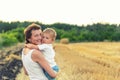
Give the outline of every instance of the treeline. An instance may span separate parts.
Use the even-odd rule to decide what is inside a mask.
[[[114,24],[106,24],[98,23],[90,25],[85,25],[87,26],[82,25],[80,26],[76,25],[72,25],[63,23],[45,24],[43,24],[39,22],[34,22],[35,23],[36,23],[42,26],[42,29],[44,29],[48,27],[54,28],[57,32],[57,40],[59,40],[63,38],[67,38],[71,41],[69,42],[82,42],[86,41],[88,42],[92,41],[90,42],[97,41],[120,41],[120,25]],[[28,26],[29,24],[34,23],[32,22],[27,22],[29,21],[21,22],[18,21],[14,22],[6,22],[0,21],[0,46],[7,46],[20,42],[24,42],[24,37],[23,32],[24,28]]]

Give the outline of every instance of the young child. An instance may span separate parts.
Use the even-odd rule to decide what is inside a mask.
[[[25,46],[32,49],[39,49],[43,54],[45,58],[48,62],[49,64],[55,72],[58,72],[59,70],[59,68],[56,63],[54,59],[55,55],[55,52],[53,48],[52,44],[55,40],[56,39],[56,35],[57,35],[55,30],[51,28],[47,28],[43,31],[42,38],[42,44],[38,45],[30,44],[26,44]],[[51,78],[48,73],[44,70],[44,72],[46,76],[48,79],[49,80],[55,80],[55,78]]]

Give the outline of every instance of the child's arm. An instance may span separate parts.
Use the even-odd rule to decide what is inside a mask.
[[[39,50],[38,46],[33,44],[32,44],[28,43],[30,44],[25,44],[25,48],[26,47],[30,49],[35,49]]]

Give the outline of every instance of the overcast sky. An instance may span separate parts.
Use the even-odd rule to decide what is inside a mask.
[[[38,21],[43,23],[44,24],[51,24],[57,22],[72,24],[78,24],[76,25],[86,24],[90,24],[98,22],[113,23],[117,24],[120,23],[120,0],[0,0],[0,20],[5,21]]]

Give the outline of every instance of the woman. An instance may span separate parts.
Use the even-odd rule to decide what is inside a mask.
[[[43,69],[42,69],[43,67],[45,71],[46,70],[49,75],[54,78],[56,77],[56,74],[48,64],[48,63],[43,56],[41,52],[35,49],[30,49],[25,47],[24,49],[23,47],[22,56],[23,67],[26,75],[27,74],[29,76],[30,80],[48,80],[44,74]],[[42,31],[40,26],[36,24],[32,24],[28,26],[24,31],[26,42],[27,43],[31,43],[36,45],[41,44],[41,37]]]

